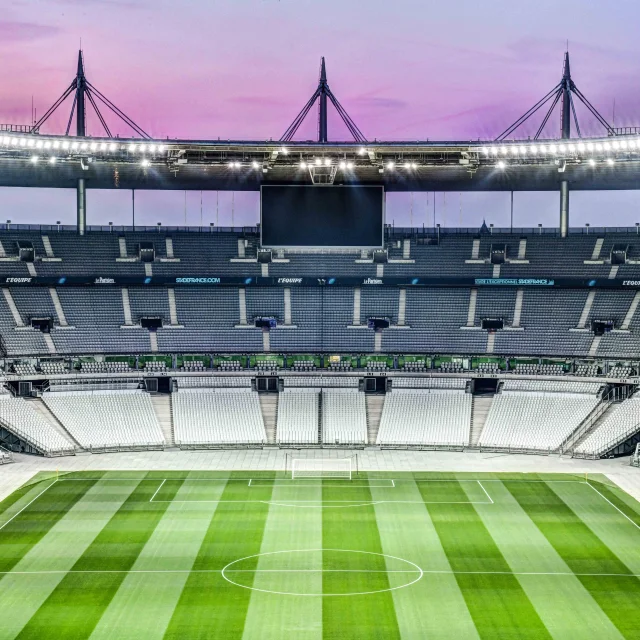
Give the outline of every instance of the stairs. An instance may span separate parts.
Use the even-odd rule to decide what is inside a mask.
[[[41,334],[43,337],[49,353],[53,355],[57,353],[56,348],[51,335],[49,334],[51,333],[43,333]]]
[[[75,447],[78,451],[83,449],[77,440],[66,430],[62,424],[46,405],[42,399],[38,398],[34,398],[32,399],[27,399],[31,407],[41,415],[61,436],[69,442],[70,448]]]
[[[155,331],[149,331],[150,341],[150,349],[152,353],[156,353],[159,351],[158,347],[157,332]]]
[[[25,324],[18,310],[10,290],[7,288],[3,288],[2,291],[6,301],[15,323],[19,327],[24,327]]]
[[[50,296],[55,309],[58,320],[60,326],[67,327],[68,325],[57,291],[55,288],[51,287],[49,290]]]
[[[279,394],[275,393],[261,393],[259,396],[259,401],[263,418],[268,444],[273,445],[276,443],[277,416]]]
[[[162,431],[167,447],[171,448],[175,447],[175,438],[173,422],[173,416],[171,398],[171,394],[150,394],[152,405],[157,419]]]
[[[386,395],[382,394],[366,394],[365,396],[368,433],[368,445],[377,445],[377,438]]]
[[[493,401],[493,395],[484,395],[480,396],[472,396],[472,408],[471,423],[469,443],[469,447],[477,447],[482,432],[485,425],[490,408]]]
[[[595,290],[591,290],[588,295],[579,320],[577,327],[579,329],[585,329],[588,317],[592,307],[595,298],[596,292]]]
[[[320,391],[318,399],[318,444],[322,444],[323,440],[322,436],[323,414],[323,395]]]
[[[478,292],[476,288],[472,288],[470,292],[470,296],[469,301],[467,322],[466,326],[471,327],[475,326],[475,317],[476,313],[477,297]]]

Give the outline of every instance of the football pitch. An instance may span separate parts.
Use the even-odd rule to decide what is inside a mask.
[[[112,472],[40,474],[0,504],[0,638],[111,639],[283,639],[309,640],[353,638],[410,639],[589,639],[640,638],[640,504],[602,477],[519,474],[360,473],[351,479],[293,479],[277,472]]]

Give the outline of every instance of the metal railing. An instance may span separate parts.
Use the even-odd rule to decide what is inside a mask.
[[[14,461],[13,454],[12,452],[8,450],[1,446],[0,447],[0,465],[10,463]]]

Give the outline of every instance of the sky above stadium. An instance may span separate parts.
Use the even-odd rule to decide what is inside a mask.
[[[316,87],[321,55],[326,57],[330,87],[368,139],[492,139],[560,80],[563,54],[568,43],[575,83],[615,126],[640,125],[640,43],[636,33],[640,18],[640,3],[629,0],[610,0],[603,15],[602,3],[566,0],[562,3],[549,0],[429,2],[422,0],[184,0],[7,0],[0,19],[0,123],[29,124],[33,98],[36,114],[42,114],[72,80],[80,41],[84,50],[87,78],[154,137],[263,139],[279,138]],[[74,193],[4,189],[0,194],[0,207],[16,222],[74,221]],[[500,227],[509,221],[509,194],[438,194],[436,216],[440,223],[474,226],[485,218]],[[139,223],[180,223],[199,224],[201,194],[176,193],[136,195]],[[604,197],[598,194],[575,194],[572,203],[573,224],[599,224],[604,203],[609,224],[614,210],[617,224],[631,225],[640,218],[640,198],[634,192]],[[202,220],[229,224],[233,199],[234,223],[253,223],[257,216],[257,198],[252,194],[207,194],[202,195]],[[516,194],[516,226],[556,225],[558,194]],[[89,193],[89,224],[130,221],[130,193]],[[400,224],[433,222],[433,195],[389,196],[389,218]],[[347,133],[330,113],[330,139],[347,139]],[[64,130],[70,105],[51,121],[50,132]],[[579,112],[584,134],[602,134],[595,122]],[[303,139],[315,137],[316,117],[314,113],[299,132]],[[559,112],[550,119],[546,133],[555,136],[559,127]],[[88,132],[101,136],[99,122],[89,113]],[[126,127],[111,119],[112,130],[127,135]],[[522,133],[534,134],[538,121]]]

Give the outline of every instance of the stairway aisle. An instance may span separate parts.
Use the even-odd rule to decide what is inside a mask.
[[[494,397],[493,395],[477,395],[472,397],[472,408],[471,425],[469,443],[469,447],[477,447],[489,413]]]
[[[279,394],[275,393],[259,393],[259,400],[267,438],[267,443],[273,446],[276,442],[277,416]]]
[[[171,448],[175,446],[175,440],[171,401],[171,394],[166,394],[150,394],[152,405],[163,434],[167,447]]]
[[[365,396],[367,416],[368,436],[368,445],[376,445],[385,399],[385,394],[367,394]]]

